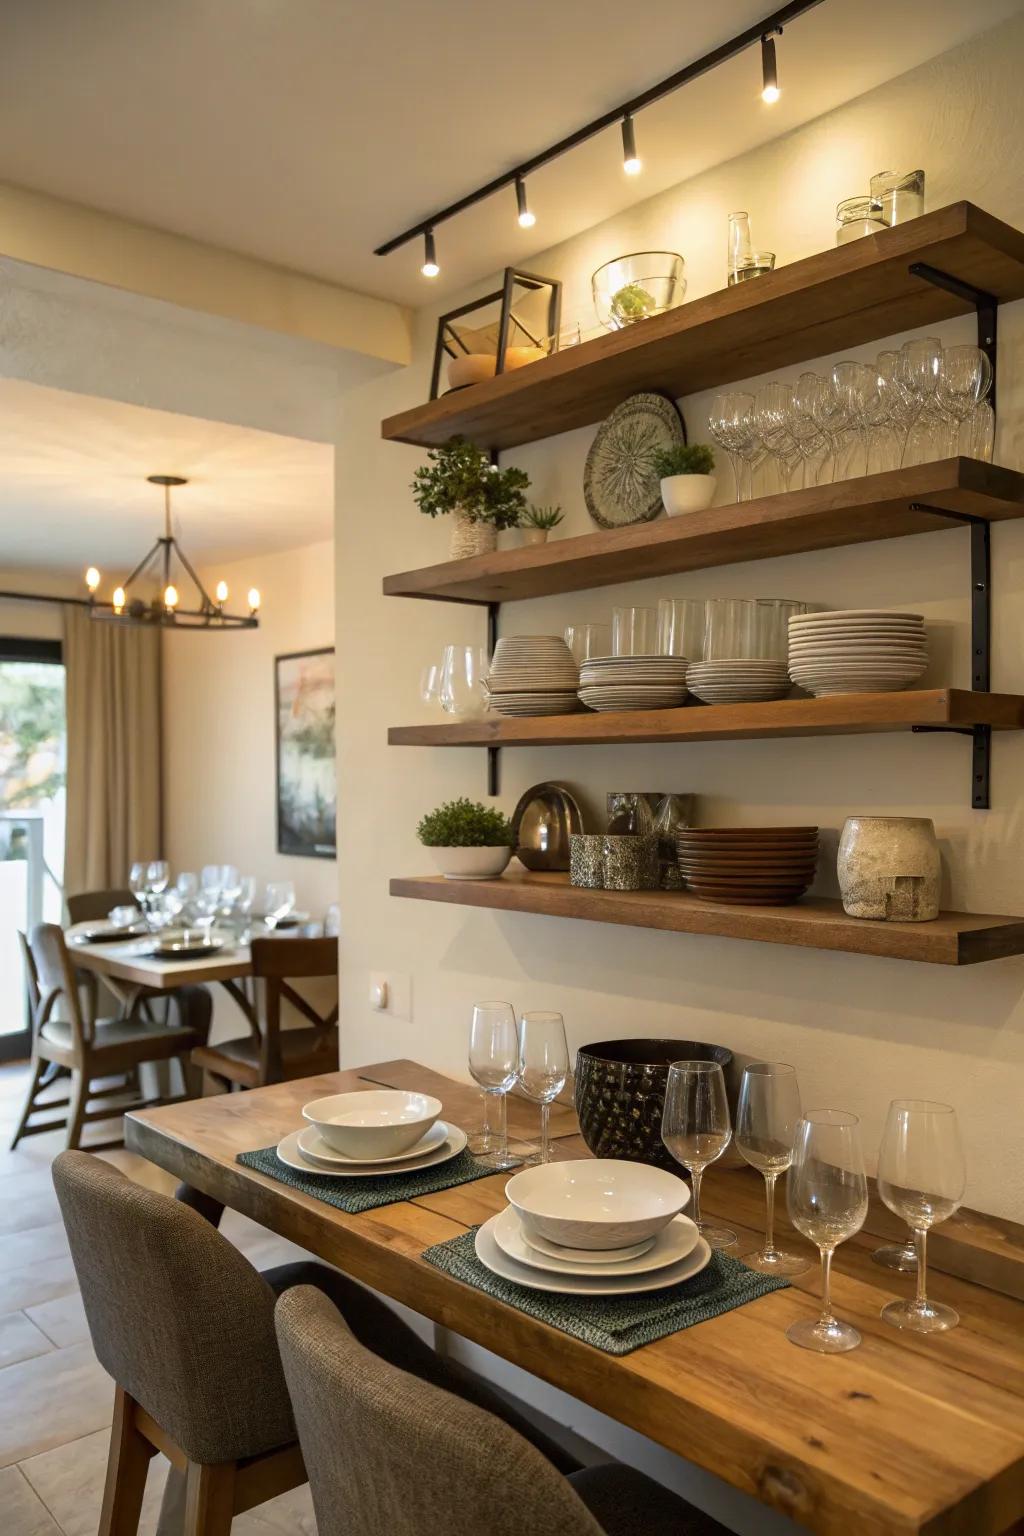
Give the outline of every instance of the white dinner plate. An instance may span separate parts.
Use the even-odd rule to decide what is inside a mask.
[[[528,1233],[520,1220],[519,1227],[520,1233],[526,1246],[538,1253],[562,1259],[574,1264],[602,1264],[617,1263],[627,1259],[638,1258],[649,1251],[654,1246],[655,1238],[650,1237],[623,1248],[611,1250],[587,1250],[559,1245],[540,1235]]]
[[[447,1140],[452,1128],[440,1118],[412,1148],[393,1156],[367,1159],[358,1159],[347,1156],[331,1146],[326,1141],[314,1125],[307,1125],[299,1134],[298,1146],[302,1154],[319,1164],[356,1168],[366,1167],[369,1162],[375,1166],[408,1162],[434,1151]]]
[[[691,1252],[699,1240],[699,1233],[693,1221],[682,1215],[676,1216],[649,1244],[635,1245],[630,1249],[586,1254],[585,1260],[569,1260],[538,1249],[533,1241],[527,1242],[519,1215],[510,1205],[494,1220],[493,1233],[495,1242],[508,1258],[531,1269],[561,1275],[616,1278],[651,1273],[679,1262]],[[644,1250],[637,1256],[629,1257],[636,1246]],[[584,1250],[569,1249],[563,1251],[584,1254]]]
[[[399,1166],[389,1163],[360,1164],[354,1167],[314,1165],[299,1150],[298,1142],[301,1131],[296,1131],[285,1137],[276,1149],[278,1157],[288,1166],[312,1177],[345,1178],[395,1176],[427,1168],[448,1161],[463,1150],[467,1143],[466,1133],[459,1128],[451,1125],[447,1140],[432,1152]]]
[[[687,1255],[671,1265],[654,1273],[626,1276],[605,1275],[591,1276],[546,1274],[509,1258],[498,1245],[493,1230],[500,1217],[493,1217],[478,1229],[475,1241],[476,1256],[485,1267],[499,1276],[531,1290],[576,1295],[611,1295],[658,1290],[692,1277],[701,1271],[710,1260],[711,1250],[706,1241],[699,1237],[694,1247]]]

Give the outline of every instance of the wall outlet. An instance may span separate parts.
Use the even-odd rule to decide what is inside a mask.
[[[371,1009],[396,1019],[412,1022],[412,987],[411,976],[405,974],[372,972],[369,977],[369,1001]]]

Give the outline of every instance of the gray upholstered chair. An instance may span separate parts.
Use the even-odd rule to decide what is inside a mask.
[[[327,1297],[309,1287],[287,1291],[278,1302],[275,1317],[279,1345],[313,1497],[319,1536],[423,1536],[424,1532],[443,1531],[445,1536],[654,1536],[723,1536],[726,1529],[634,1469],[616,1464],[597,1466],[563,1475],[506,1422],[434,1384],[413,1377],[365,1350]]]
[[[457,1375],[379,1298],[336,1271],[310,1260],[259,1272],[194,1209],[134,1183],[107,1163],[84,1152],[63,1152],[53,1163],[53,1175],[96,1355],[116,1384],[116,1399],[99,1536],[135,1536],[149,1461],[158,1449],[172,1461],[160,1529],[181,1531],[184,1507],[184,1536],[226,1536],[233,1516],[307,1480],[274,1334],[274,1298],[290,1286],[319,1287],[341,1309],[364,1347],[400,1368],[459,1391]]]
[[[84,1125],[92,1121],[106,1120],[140,1104],[105,1106],[102,1100],[125,1093],[123,1087],[94,1088],[94,1082],[132,1073],[141,1063],[181,1058],[187,1062],[189,1051],[206,1041],[213,1006],[208,995],[195,998],[188,1025],[151,1023],[130,1019],[93,1019],[83,1011],[75,972],[61,928],[53,924],[40,924],[33,931],[26,950],[26,972],[30,995],[36,994],[32,1020],[32,1069],[26,1102],[11,1144],[13,1149],[22,1137],[67,1125],[67,1147],[78,1147]],[[70,1099],[40,1101],[39,1093],[49,1062],[67,1069],[71,1076]],[[65,1118],[32,1121],[35,1115],[57,1108],[67,1109]],[[64,1016],[56,1017],[58,1004]]]

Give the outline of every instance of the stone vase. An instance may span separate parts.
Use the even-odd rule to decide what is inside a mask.
[[[462,559],[492,552],[497,548],[497,531],[493,524],[473,520],[463,511],[456,509],[451,514],[452,519],[449,549],[449,558],[454,559]]]
[[[857,918],[913,922],[933,920],[938,916],[941,867],[939,849],[932,820],[924,818],[856,816],[846,820],[839,845],[838,875],[844,911]]]

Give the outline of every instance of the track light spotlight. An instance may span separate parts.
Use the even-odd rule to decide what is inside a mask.
[[[637,151],[633,119],[631,114],[627,114],[622,121],[623,167],[625,173],[629,175],[639,174],[642,168],[642,162],[638,155]]]
[[[764,103],[771,104],[777,102],[781,94],[778,84],[776,52],[774,38],[770,33],[761,38],[763,85],[761,96]]]
[[[439,275],[440,269],[436,257],[436,252],[434,234],[432,229],[427,229],[424,233],[424,260],[420,270],[425,277],[432,278]]]
[[[521,177],[517,177],[515,184],[519,225],[524,228],[529,228],[535,225],[537,216],[529,209],[525,182]]]

